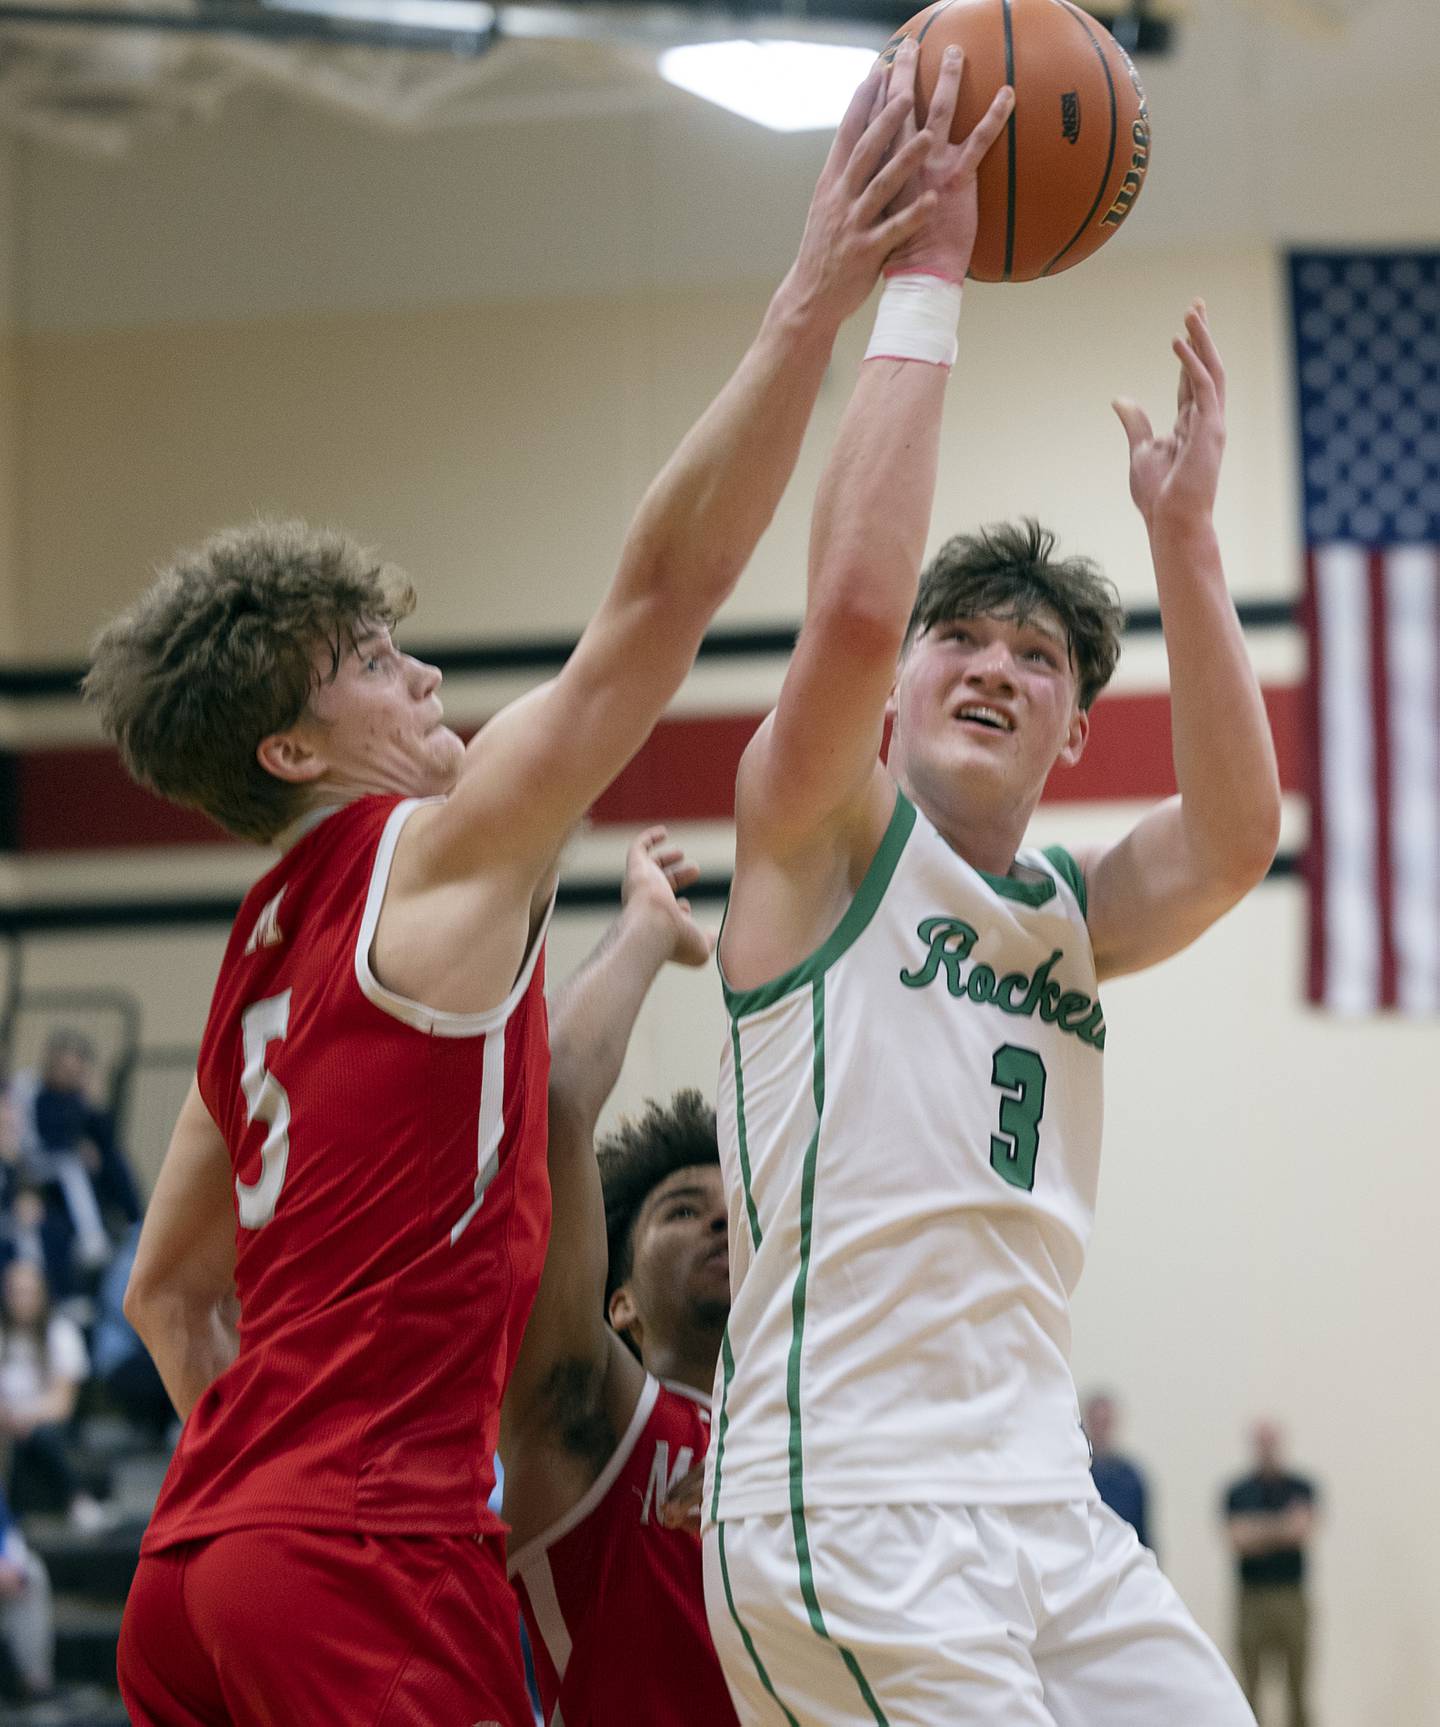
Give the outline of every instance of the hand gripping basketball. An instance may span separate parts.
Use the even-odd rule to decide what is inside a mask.
[[[1072,268],[1106,242],[1126,220],[1143,188],[1151,152],[1150,114],[1134,67],[1110,33],[1072,0],[936,0],[903,25],[881,55],[887,59],[909,38],[921,44],[917,84],[919,111],[924,114],[939,82],[947,48],[960,47],[966,55],[966,76],[953,130],[957,144],[973,130],[997,88],[1010,84],[1017,94],[1002,146],[986,155],[978,179],[978,229],[969,262],[973,278],[985,281],[1027,281]]]
[[[978,225],[978,175],[980,166],[1006,125],[1014,105],[1014,90],[1002,85],[975,127],[958,142],[951,141],[955,114],[965,68],[964,50],[953,44],[946,48],[923,128],[918,128],[914,108],[909,108],[900,132],[897,161],[918,142],[924,145],[918,165],[900,197],[900,206],[924,202],[927,212],[923,222],[897,246],[886,264],[886,274],[927,273],[961,283],[968,272]],[[915,56],[907,54],[907,76],[913,88]],[[909,41],[896,53],[896,67]]]
[[[865,301],[887,261],[932,219],[939,193],[912,184],[934,147],[930,132],[917,131],[914,118],[916,50],[907,43],[889,61],[877,63],[857,90],[840,125],[815,190],[791,279],[807,301],[829,312],[838,325]]]

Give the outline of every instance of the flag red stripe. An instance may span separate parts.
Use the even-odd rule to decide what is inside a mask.
[[[167,804],[131,783],[112,749],[98,747],[25,749],[16,758],[17,817],[16,848],[22,853],[69,852],[122,848],[149,848],[226,843],[227,837],[200,815]],[[743,749],[764,716],[748,715],[679,715],[662,720],[644,747],[595,804],[591,818],[603,825],[632,825],[658,821],[722,821],[732,818],[734,775]],[[1107,696],[1096,706],[1087,750],[1076,768],[1055,770],[1045,794],[1054,803],[1156,799],[1174,792],[1168,695],[1157,693]],[[1306,786],[1304,693],[1299,687],[1279,687],[1265,692],[1285,789],[1298,791]]]
[[[1311,549],[1306,556],[1302,614],[1307,633],[1308,667],[1303,691],[1304,733],[1304,766],[1310,801],[1310,829],[1305,858],[1305,873],[1309,890],[1308,997],[1312,1003],[1324,1004],[1327,960],[1325,891],[1326,879],[1324,787],[1320,760],[1321,724],[1320,708],[1323,646],[1319,624],[1315,555]]]
[[[1376,843],[1376,880],[1379,935],[1378,1005],[1389,1009],[1397,1005],[1397,962],[1394,932],[1394,882],[1390,817],[1392,798],[1389,717],[1389,687],[1384,552],[1371,551],[1368,561],[1370,616],[1370,672],[1374,741],[1374,771]]]

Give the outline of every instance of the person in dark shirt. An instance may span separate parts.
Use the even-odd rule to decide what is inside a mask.
[[[1290,1473],[1284,1465],[1282,1434],[1273,1422],[1261,1421],[1252,1432],[1256,1469],[1227,1488],[1224,1507],[1227,1530],[1238,1571],[1237,1640],[1242,1684],[1252,1708],[1258,1708],[1261,1673],[1268,1656],[1283,1659],[1289,1698],[1289,1727],[1307,1727],[1306,1680],[1309,1651],[1309,1614],[1306,1590],[1306,1551],[1314,1530],[1316,1491],[1309,1479]]]
[[[115,1117],[99,1100],[99,1072],[94,1045],[80,1032],[62,1027],[54,1032],[47,1043],[33,1106],[36,1169],[53,1185],[58,1211],[68,1214],[80,1259],[98,1269],[108,1262],[113,1245],[107,1230],[121,1232],[140,1221],[142,1208],[135,1180],[117,1136]]]
[[[1115,1449],[1114,1444],[1119,1422],[1119,1405],[1110,1393],[1098,1392],[1087,1397],[1083,1409],[1083,1424],[1091,1449],[1091,1474],[1102,1502],[1133,1527],[1142,1545],[1154,1549],[1148,1517],[1149,1491],[1145,1475],[1135,1462]]]

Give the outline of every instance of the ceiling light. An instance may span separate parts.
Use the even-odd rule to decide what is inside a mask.
[[[468,33],[485,34],[493,28],[496,18],[495,8],[481,0],[263,0],[269,9],[294,13],[460,35]]]
[[[660,72],[666,81],[756,123],[777,131],[831,130],[839,123],[855,90],[875,62],[874,48],[793,41],[732,40],[679,46],[660,54]]]

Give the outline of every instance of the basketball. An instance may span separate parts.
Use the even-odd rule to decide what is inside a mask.
[[[936,85],[944,50],[953,43],[965,52],[965,66],[952,134],[958,142],[976,126],[998,89],[1008,82],[1016,91],[1013,114],[979,170],[979,225],[969,274],[980,281],[1030,281],[1069,269],[1094,253],[1122,226],[1144,184],[1150,153],[1150,124],[1144,93],[1130,58],[1103,25],[1068,0],[941,0],[910,18],[881,53],[888,60],[907,36],[918,41],[917,104],[922,121]]]

